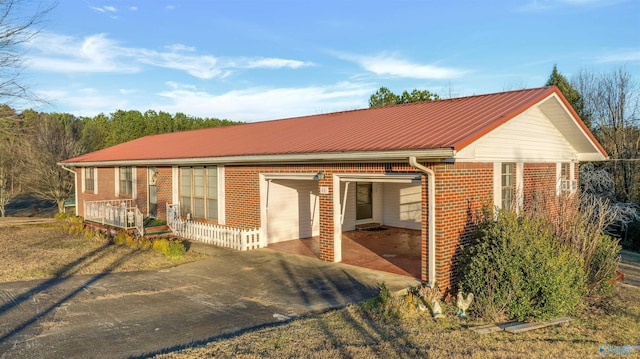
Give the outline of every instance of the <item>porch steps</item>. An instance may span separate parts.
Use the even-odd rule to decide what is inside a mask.
[[[170,234],[172,233],[170,229],[167,225],[160,225],[162,226],[145,227],[145,236],[157,236],[166,234]]]

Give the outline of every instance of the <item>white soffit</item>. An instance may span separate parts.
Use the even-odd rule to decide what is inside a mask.
[[[539,103],[539,108],[558,130],[575,149],[579,153],[579,157],[587,157],[594,159],[604,160],[605,159],[599,151],[597,146],[585,132],[581,126],[573,118],[568,110],[556,94],[552,94],[546,99]]]

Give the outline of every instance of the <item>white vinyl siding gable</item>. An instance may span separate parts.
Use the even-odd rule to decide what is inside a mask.
[[[537,107],[533,107],[482,137],[467,147],[461,150],[455,157],[461,160],[481,161],[524,162],[560,161],[573,160],[576,156],[576,151],[546,116]]]

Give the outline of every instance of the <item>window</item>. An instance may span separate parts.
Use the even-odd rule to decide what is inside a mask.
[[[564,191],[575,191],[577,188],[577,181],[574,180],[573,175],[573,163],[561,163],[561,171],[560,175],[561,183],[561,189]]]
[[[502,201],[501,205],[502,209],[510,210],[514,209],[514,163],[502,163],[501,178],[501,189]]]
[[[196,218],[218,219],[217,182],[217,166],[208,166],[206,167],[180,167],[180,193],[181,213],[184,217],[188,214]]]
[[[126,195],[132,195],[133,191],[133,176],[131,167],[120,167],[119,180],[119,193]]]
[[[356,220],[364,220],[372,218],[372,183],[362,183],[358,182],[356,185]]]
[[[95,167],[89,167],[85,168],[85,190],[93,192],[95,189],[94,185],[95,183]]]

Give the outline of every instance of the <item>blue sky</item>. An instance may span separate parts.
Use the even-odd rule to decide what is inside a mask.
[[[67,112],[80,116],[89,116],[123,110],[182,112],[188,115],[245,121],[257,121],[354,109],[368,107],[368,97],[383,85],[398,93],[416,88],[429,90],[445,98],[543,86],[555,64],[569,79],[582,69],[605,73],[622,66],[640,82],[640,0],[606,0],[443,1],[429,0],[370,1],[252,0],[143,0],[63,0],[58,3],[36,38],[24,46],[27,59],[24,75],[32,90],[51,104],[33,107],[45,112]]]

